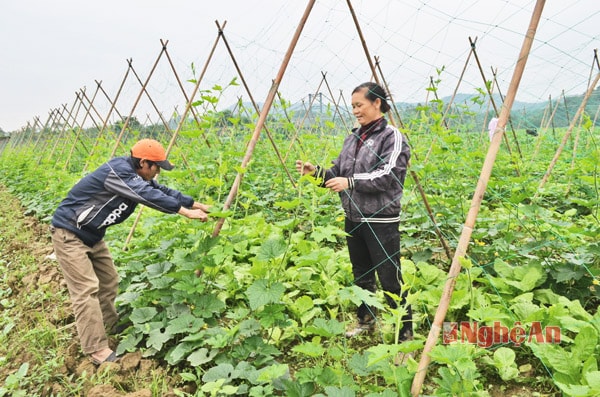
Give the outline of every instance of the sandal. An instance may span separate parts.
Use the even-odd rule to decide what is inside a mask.
[[[107,358],[102,361],[96,359],[90,356],[90,360],[93,364],[98,365],[100,365],[106,362],[116,362],[121,358],[117,356],[116,352],[113,351]]]

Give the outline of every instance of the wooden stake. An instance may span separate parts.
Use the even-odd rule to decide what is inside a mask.
[[[118,136],[110,156],[110,158],[116,157],[115,156],[118,148],[122,141],[126,131],[129,127],[129,123],[142,96],[146,91],[146,87],[156,68],[162,56],[166,50],[166,45],[163,45],[159,54],[153,65],[151,70],[146,79],[144,83],[141,83],[142,87],[137,97],[127,118],[126,119]],[[132,59],[129,59],[128,62],[129,68],[135,73],[132,63]]]
[[[129,74],[130,68],[128,67],[124,76],[122,80],[114,100],[111,99],[103,88],[101,82],[95,81],[98,87],[111,105],[111,106],[103,122],[102,128],[100,130],[92,147],[90,155],[84,166],[83,171],[86,171],[89,165],[89,160],[91,159],[94,152],[99,143],[105,129],[112,114],[113,110],[115,110],[122,121],[123,117],[122,116],[116,107],[116,103],[122,91],[124,85],[126,81]]]
[[[550,163],[548,168],[540,183],[536,192],[534,196],[534,200],[539,197],[540,193],[550,176],[552,171],[570,136],[574,127],[584,110],[589,98],[593,92],[595,87],[600,79],[600,73],[598,73],[595,78],[591,85],[589,86],[580,106],[577,111],[576,114],[572,120],[567,132],[565,134],[553,158]]]
[[[393,98],[390,88],[383,74],[381,66],[379,60],[379,56],[374,57],[376,67],[383,82],[385,90],[388,95],[398,122],[398,126],[403,129],[405,128],[404,124],[402,121],[400,113]],[[408,134],[406,132],[407,139],[410,143]]]
[[[467,68],[470,60],[470,58],[473,54],[474,46],[477,41],[477,36],[473,41],[473,45],[471,46],[460,76],[454,91],[451,98],[446,107],[443,117],[444,120],[447,119],[448,114],[454,101],[465,74]]]
[[[490,86],[489,85],[482,67],[478,57],[477,51],[475,49],[475,43],[469,36],[469,40],[471,44],[472,50],[482,78],[488,94],[496,115],[498,116],[499,112],[490,90]],[[509,143],[508,138],[506,134],[502,134],[504,138],[506,146],[512,161],[512,150]],[[517,143],[517,147],[519,155],[522,160],[522,155],[515,136],[515,142]],[[520,176],[520,172],[518,167],[515,162],[516,171],[518,176]]]
[[[285,55],[277,75],[268,94],[260,114],[255,128],[241,164],[241,169],[245,170],[249,163],[263,127],[279,86],[305,24],[315,2],[315,0],[309,0],[308,4],[300,22],[296,30],[289,47]],[[238,173],[223,207],[224,210],[229,209],[238,192],[243,176],[243,171]],[[218,236],[226,218],[221,218],[216,224],[212,236],[214,237]]]
[[[311,96],[309,92],[309,96],[310,100],[307,109],[305,106],[305,112],[303,117],[297,127],[295,127],[294,134],[291,139],[285,156],[284,157],[284,161],[286,161],[288,156],[290,153],[294,143],[297,141],[299,132],[303,127],[305,121],[308,117],[310,115],[313,104],[317,96],[316,94],[320,91],[322,85],[325,80],[325,75],[322,75],[322,78],[315,92],[315,95]],[[300,145],[301,150],[303,155],[306,155],[304,148]]]
[[[224,43],[231,58],[238,74],[247,93],[254,107],[256,112],[259,113],[260,109],[255,101],[243,75],[235,57],[233,53],[218,21],[215,21],[221,35]],[[268,138],[274,150],[276,155],[280,162],[293,187],[296,188],[296,183],[295,185],[294,179],[290,173],[271,134],[269,130],[265,124],[264,128]]]
[[[429,354],[437,342],[450,302],[456,279],[461,270],[460,259],[465,257],[470,239],[492,170],[503,136],[505,127],[511,110],[535,35],[536,30],[541,16],[545,0],[537,0],[535,8],[518,58],[505,101],[500,114],[498,124],[487,153],[464,226],[457,246],[443,291],[441,300],[435,315],[412,385],[411,394],[416,397],[420,394],[431,358]]]

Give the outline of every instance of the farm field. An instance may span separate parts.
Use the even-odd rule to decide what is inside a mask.
[[[344,136],[343,129],[328,121],[298,134],[283,122],[272,128],[273,144],[263,136],[247,169],[239,168],[251,128],[235,120],[230,125],[214,124],[203,130],[183,129],[169,158],[180,167],[160,174],[160,181],[213,205],[212,219],[205,225],[143,208],[123,224],[109,229],[106,238],[122,279],[117,304],[125,329],[113,341],[124,358],[120,365],[96,368],[80,353],[65,287],[52,253],[47,227],[54,209],[75,181],[108,158],[115,142],[103,136],[94,153],[89,151],[97,138],[92,131],[74,141],[64,137],[17,147],[5,146],[0,159],[1,294],[0,395],[20,396],[126,395],[131,396],[279,395],[294,396],[407,396],[439,302],[450,262],[435,227],[452,250],[456,245],[489,142],[486,132],[443,128],[432,107],[405,121],[413,152],[412,166],[431,206],[436,224],[429,218],[414,179],[407,177],[401,225],[402,268],[408,299],[415,311],[415,340],[397,344],[394,329],[405,308],[386,309],[382,293],[371,295],[353,286],[338,198],[292,170],[296,158],[327,165],[336,156]],[[459,333],[445,332],[434,349],[422,395],[463,396],[592,396],[600,394],[598,288],[600,271],[598,157],[597,137],[589,124],[574,131],[544,187],[539,184],[566,131],[562,129],[533,136],[517,131],[522,156],[500,149],[445,321],[458,326]],[[381,314],[374,334],[346,340],[344,330],[353,320],[354,309],[362,300],[379,307]],[[232,208],[221,207],[238,172],[245,174]],[[494,339],[473,332],[473,324],[488,331],[507,329],[511,337]],[[140,133],[135,131],[116,152],[121,156]],[[288,149],[283,164],[271,146]],[[218,236],[212,234],[218,219],[226,220]],[[406,358],[404,365],[393,365],[398,354]],[[165,142],[169,137],[159,134],[153,137]]]

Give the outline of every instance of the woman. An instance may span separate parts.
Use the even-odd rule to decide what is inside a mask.
[[[345,213],[345,230],[348,234],[347,243],[356,285],[372,292],[376,290],[376,273],[383,290],[392,294],[385,297],[392,308],[397,308],[397,302],[392,296],[399,297],[403,305],[406,294],[401,295],[402,278],[399,259],[400,247],[399,224],[400,205],[407,168],[410,157],[410,148],[405,138],[395,127],[388,125],[382,114],[390,110],[386,92],[378,84],[367,82],[356,87],[352,93],[352,109],[359,125],[345,140],[341,152],[331,168],[325,169],[300,160],[296,160],[296,168],[302,175],[310,174],[323,179],[323,186],[339,193]],[[375,309],[363,303],[357,310],[358,324],[346,333],[347,338],[374,329],[376,317]],[[399,334],[402,341],[412,338],[412,308],[407,304],[407,314],[402,318],[403,324]]]

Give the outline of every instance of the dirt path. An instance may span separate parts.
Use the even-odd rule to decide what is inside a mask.
[[[41,223],[35,218],[24,214],[25,210],[4,186],[0,185],[0,391],[7,390],[7,395],[22,396],[36,395],[43,396],[61,395],[78,396],[123,396],[132,397],[175,396],[168,385],[169,375],[152,360],[143,360],[138,352],[125,355],[119,364],[108,363],[97,368],[81,353],[75,329],[66,287],[58,266],[52,255],[52,246],[47,224]],[[162,387],[149,389],[157,379],[161,379]]]

